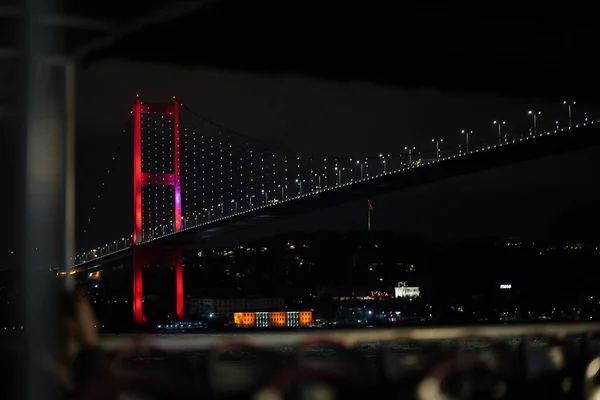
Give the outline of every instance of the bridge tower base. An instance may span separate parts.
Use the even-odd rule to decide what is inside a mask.
[[[176,314],[180,320],[184,315],[183,278],[183,253],[181,248],[175,247],[160,247],[147,245],[145,246],[136,246],[133,250],[133,318],[135,323],[139,325],[145,323],[143,312],[143,271],[144,267],[149,265],[172,266],[175,270],[175,280]]]

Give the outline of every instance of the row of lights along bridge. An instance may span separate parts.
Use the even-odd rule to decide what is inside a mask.
[[[430,157],[426,157],[426,152],[420,151],[414,146],[406,146],[403,153],[394,155],[390,154],[380,154],[376,157],[370,157],[358,159],[348,159],[345,167],[342,162],[338,159],[332,171],[335,177],[328,177],[324,174],[315,174],[309,180],[316,183],[306,190],[307,179],[300,177],[296,179],[291,184],[278,184],[274,190],[261,189],[256,195],[247,195],[245,199],[231,199],[228,206],[223,202],[218,203],[214,206],[203,209],[203,213],[194,212],[187,216],[182,216],[182,227],[186,229],[215,221],[255,209],[272,205],[283,201],[287,201],[311,194],[368,179],[384,174],[422,165],[428,162],[438,161],[454,155],[461,155],[489,147],[484,138],[479,137],[477,149],[469,146],[474,134],[474,130],[460,130],[465,141],[458,148],[456,153],[446,157],[442,156],[443,138],[432,139],[433,149]],[[132,245],[133,234],[113,242],[76,256],[73,260],[77,263],[124,249]],[[172,218],[169,222],[155,227],[146,235],[145,240],[153,240],[174,232]],[[497,127],[497,143],[493,147],[509,143],[509,139],[503,131],[506,121],[502,120],[493,120],[492,125]],[[526,114],[531,116],[532,125],[527,134],[520,137],[537,137],[538,119],[542,114],[540,110],[529,110]],[[563,101],[568,115],[568,127],[573,128],[572,110],[576,102]],[[371,162],[380,163],[375,174],[367,172]],[[556,121],[555,131],[561,130],[558,120]],[[296,185],[295,193],[289,193],[293,185]],[[398,161],[391,168],[389,164],[392,160]],[[584,113],[584,123],[588,122],[587,113]],[[356,171],[351,167],[352,163],[357,167]]]

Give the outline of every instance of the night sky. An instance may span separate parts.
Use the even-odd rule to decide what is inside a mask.
[[[84,238],[82,224],[78,228],[80,249],[115,239],[131,232],[131,136],[123,131],[135,93],[148,103],[168,103],[174,94],[192,110],[229,128],[275,146],[301,152],[343,156],[364,156],[382,153],[400,153],[406,144],[423,148],[432,147],[431,138],[443,137],[447,143],[460,143],[460,129],[474,129],[476,136],[494,137],[497,133],[490,121],[496,119],[507,120],[506,132],[526,130],[532,124],[526,110],[543,109],[540,126],[553,126],[557,118],[566,119],[567,112],[563,105],[536,99],[518,99],[441,93],[434,90],[410,91],[361,83],[332,83],[287,76],[272,77],[208,70],[198,70],[111,61],[105,61],[94,65],[80,72],[78,85],[78,222],[93,218],[93,223]],[[600,190],[594,179],[599,166],[599,149],[592,148],[559,156],[449,180],[372,199],[375,206],[372,228],[394,230],[437,238],[454,237],[517,236],[559,239],[598,240],[598,232]],[[291,219],[273,226],[244,234],[243,238],[289,230],[342,229],[366,229],[366,200]],[[574,117],[582,120],[584,110],[591,118],[600,116],[600,111],[582,105],[575,108]],[[110,173],[106,173],[112,157],[116,158]],[[100,193],[103,197],[100,203],[93,199]],[[99,190],[102,182],[106,183],[105,189]]]

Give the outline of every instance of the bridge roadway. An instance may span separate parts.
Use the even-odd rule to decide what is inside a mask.
[[[373,177],[325,189],[239,213],[231,216],[220,218],[148,241],[137,246],[160,246],[160,248],[197,246],[210,238],[284,218],[318,209],[430,183],[437,181],[543,157],[600,144],[600,121],[577,125],[554,132],[545,133],[510,141],[504,144],[477,149],[465,154],[446,157],[439,160]],[[118,261],[132,256],[133,248],[129,247],[73,266],[75,272],[83,271],[106,263]]]

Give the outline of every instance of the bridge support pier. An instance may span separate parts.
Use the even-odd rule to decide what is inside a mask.
[[[172,266],[175,270],[175,294],[176,314],[179,319],[184,318],[184,299],[183,276],[183,253],[181,248],[148,246],[139,246],[134,247],[132,269],[133,267],[133,318],[135,323],[139,325],[145,322],[143,311],[143,270],[145,266],[150,265]]]

